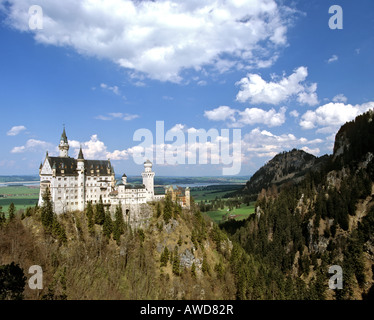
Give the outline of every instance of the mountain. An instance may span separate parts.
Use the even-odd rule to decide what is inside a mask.
[[[318,158],[302,150],[294,149],[288,152],[284,152],[277,155],[257,171],[246,184],[243,193],[248,194],[257,194],[263,189],[267,189],[272,185],[279,186],[287,182],[292,181],[293,183],[298,182],[304,177],[306,173],[312,170],[316,170],[327,160],[328,156]]]
[[[249,217],[244,223],[228,222],[220,226],[231,234],[231,240],[240,244],[250,256],[255,256],[261,262],[284,274],[292,275],[295,286],[289,285],[289,290],[299,290],[305,286],[308,290],[308,296],[300,296],[301,292],[295,299],[372,299],[374,294],[374,143],[374,111],[369,111],[342,126],[336,135],[333,155],[319,159],[296,150],[278,155],[256,173],[247,185],[247,191],[256,192],[262,187],[272,189],[271,183],[282,184],[277,192],[261,192],[256,203],[256,214]],[[331,276],[330,267],[342,269],[342,289],[330,289],[328,285]]]

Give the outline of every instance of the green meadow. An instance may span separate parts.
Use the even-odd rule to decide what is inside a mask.
[[[248,206],[245,204],[241,204],[240,208],[236,208],[231,210],[232,211],[226,211],[230,208],[226,207],[224,209],[211,211],[206,212],[205,214],[209,216],[214,222],[218,224],[224,221],[223,219],[226,215],[226,220],[229,215],[236,219],[237,221],[246,219],[252,214],[255,212],[254,202],[253,202]]]
[[[7,212],[10,204],[13,202],[16,208],[16,211],[23,209],[25,210],[27,207],[34,206],[37,204],[39,196],[39,188],[23,186],[12,186],[10,187],[0,187],[0,206],[3,212]]]

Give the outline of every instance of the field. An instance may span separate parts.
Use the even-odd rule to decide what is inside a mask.
[[[221,198],[226,201],[228,198],[224,198],[226,195],[243,188],[243,185],[235,184],[231,185],[214,185],[205,187],[191,188],[191,195],[194,199],[196,203],[203,201],[208,203],[217,198]],[[226,217],[226,220],[229,216],[238,220],[242,220],[247,218],[247,217],[255,212],[254,202],[249,204],[251,205],[241,204],[239,208],[232,209],[231,211],[227,211],[229,208],[225,205],[224,209],[209,211],[205,213],[207,215],[216,223],[218,224],[223,221],[223,218]]]
[[[15,205],[17,211],[21,209],[25,209],[30,206],[34,206],[38,202],[39,194],[39,188],[23,186],[14,186],[10,187],[0,187],[0,206],[3,212],[7,212],[9,205],[13,202]]]
[[[203,187],[195,187],[191,188],[191,196],[194,198],[195,202],[216,200],[214,199],[219,198],[223,198],[225,195],[243,188],[243,185],[234,184],[232,185],[214,185]]]
[[[237,220],[242,220],[247,219],[249,215],[253,214],[255,211],[254,202],[248,206],[245,204],[241,204],[240,208],[234,209],[228,212],[228,207],[225,207],[224,209],[206,212],[205,214],[209,216],[214,222],[218,224],[223,221],[223,217],[226,215],[230,215],[231,216]]]

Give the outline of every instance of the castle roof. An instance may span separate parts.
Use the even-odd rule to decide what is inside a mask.
[[[78,160],[73,158],[67,157],[46,157],[49,162],[50,166],[56,169],[56,176],[62,176],[62,170],[64,170],[64,175],[68,176],[69,175],[74,176],[78,176],[77,165]],[[90,175],[92,169],[94,175],[104,176],[108,176],[108,167],[110,170],[110,172],[113,172],[113,168],[108,160],[84,160],[85,169],[86,175]]]
[[[61,140],[65,143],[68,143],[68,141],[65,130],[65,128],[64,126],[63,132],[61,136]]]
[[[78,160],[84,160],[83,151],[82,153],[82,149],[80,146],[80,150],[78,156]]]

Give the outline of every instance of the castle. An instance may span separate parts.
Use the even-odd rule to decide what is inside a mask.
[[[98,203],[101,197],[104,205],[113,211],[119,203],[126,207],[143,204],[155,200],[159,200],[165,196],[163,195],[154,196],[154,178],[155,174],[152,170],[152,164],[149,160],[144,163],[144,172],[142,173],[143,185],[136,185],[128,184],[126,174],[123,175],[121,181],[117,182],[115,178],[115,172],[110,160],[85,160],[81,147],[77,159],[72,158],[68,156],[69,144],[64,127],[59,146],[60,153],[58,158],[49,156],[47,151],[46,157],[39,170],[40,180],[40,185],[39,206],[43,202],[42,197],[46,189],[49,188],[54,207],[54,211],[58,214],[70,211],[78,210],[83,211],[88,202]]]
[[[147,218],[147,214],[143,214],[147,210],[145,204],[151,201],[158,201],[164,198],[165,194],[159,195],[155,195],[154,188],[154,180],[155,174],[152,170],[152,162],[148,160],[144,163],[144,170],[142,174],[143,185],[135,185],[128,183],[126,174],[123,174],[122,179],[117,182],[115,178],[115,172],[110,160],[85,160],[81,147],[77,159],[68,156],[69,145],[66,133],[64,127],[59,144],[59,157],[52,157],[47,153],[44,161],[39,167],[40,185],[39,206],[43,204],[43,196],[46,190],[49,188],[54,211],[58,214],[76,210],[83,211],[89,201],[93,204],[99,203],[101,197],[104,205],[113,213],[118,205],[121,205],[125,216],[128,222],[138,222]],[[182,207],[190,208],[190,191],[187,187],[182,198],[173,196],[173,199],[180,203]],[[167,192],[171,190],[170,188],[165,190]]]

